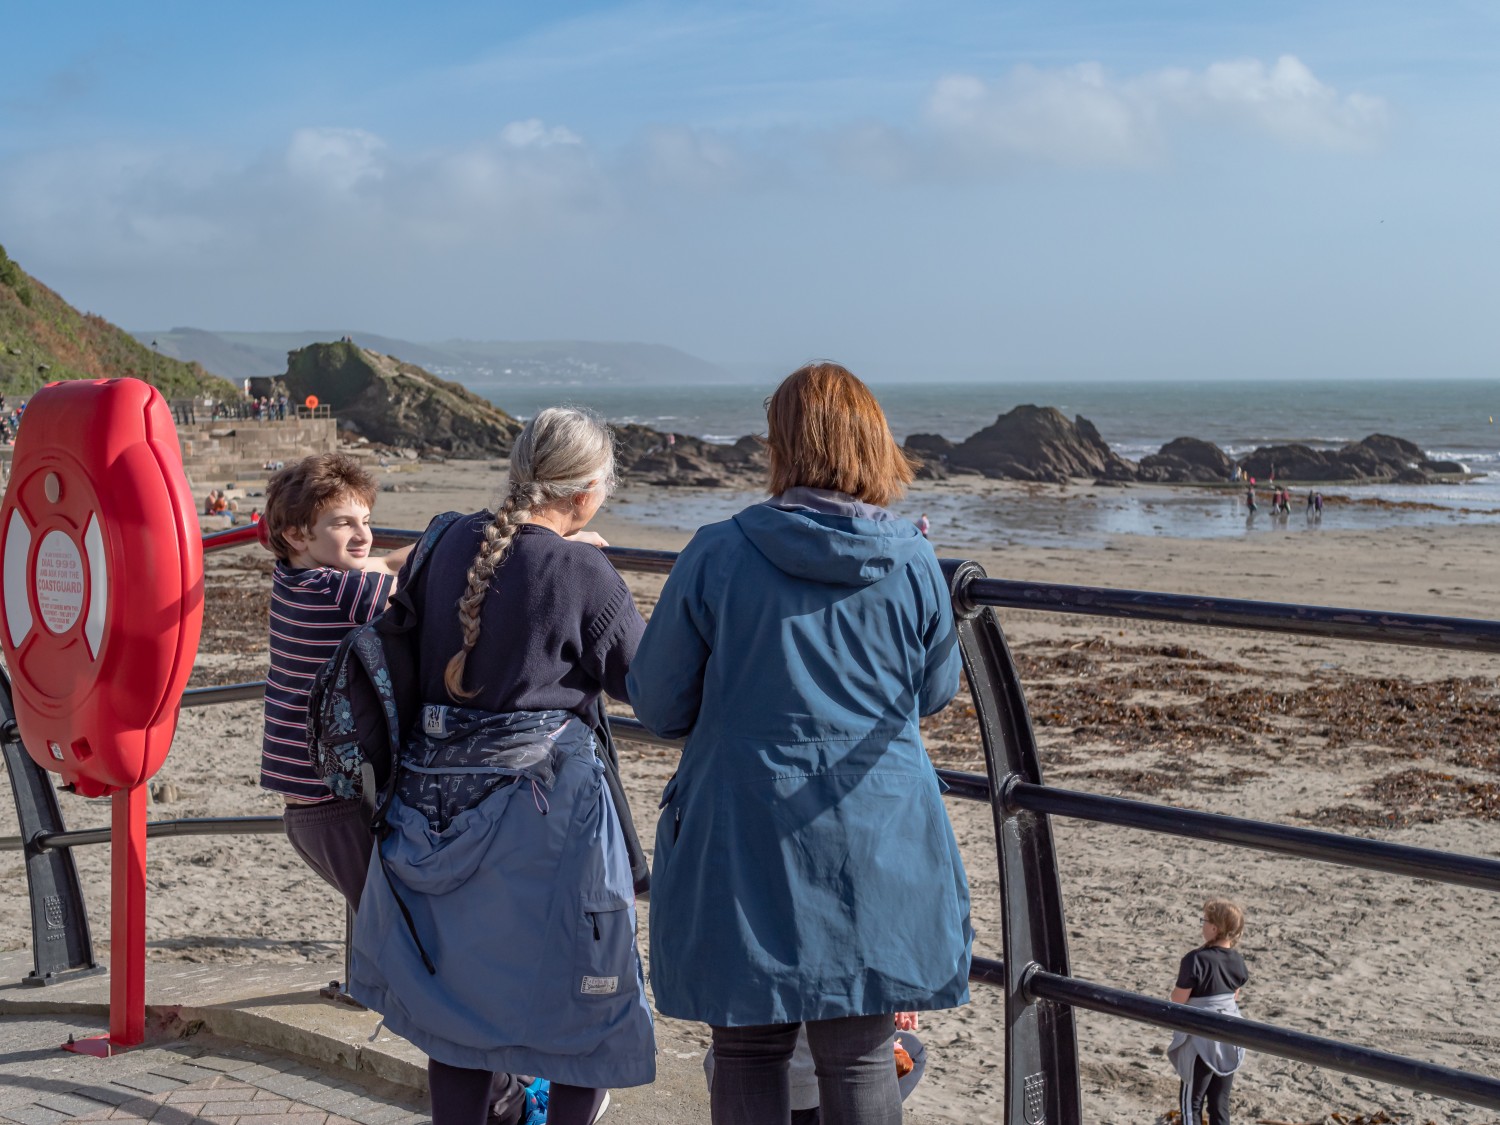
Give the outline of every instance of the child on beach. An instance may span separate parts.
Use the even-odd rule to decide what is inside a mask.
[[[276,474],[268,483],[262,537],[278,559],[273,574],[270,620],[270,666],[266,686],[260,786],[285,798],[284,824],[287,838],[302,859],[357,910],[372,847],[369,818],[358,799],[336,799],[312,767],[306,730],[308,693],[315,674],[351,630],[382,613],[395,590],[397,572],[410,553],[410,546],[382,557],[371,556],[370,511],[378,490],[373,476],[348,455],[334,453],[309,456]]]
[[[1235,948],[1244,930],[1244,910],[1229,900],[1215,899],[1204,903],[1202,925],[1203,945],[1183,957],[1170,1001],[1222,1014],[1239,1017],[1238,992],[1250,977],[1242,955]],[[1180,1077],[1180,1107],[1183,1125],[1229,1125],[1229,1101],[1234,1074],[1245,1060],[1243,1048],[1177,1031],[1168,1048],[1168,1056]]]

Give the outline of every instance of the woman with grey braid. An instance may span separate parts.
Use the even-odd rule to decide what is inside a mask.
[[[553,1125],[591,1125],[608,1105],[607,1088],[647,1084],[655,1078],[654,1044],[635,938],[634,893],[645,870],[603,718],[602,693],[628,702],[624,679],[645,625],[629,591],[600,550],[605,541],[584,530],[614,486],[613,438],[604,423],[582,411],[553,407],[529,421],[512,449],[507,487],[496,509],[458,518],[436,543],[413,588],[419,612],[420,687],[425,705],[405,743],[383,840],[360,913],[354,978],[390,1027],[427,1052],[434,1125],[483,1125],[491,1113],[491,1075],[509,1073],[549,1079],[545,1120]],[[518,1121],[542,1120],[530,1098]]]

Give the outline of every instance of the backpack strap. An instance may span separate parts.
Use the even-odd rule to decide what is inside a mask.
[[[414,631],[420,622],[420,609],[417,597],[419,576],[424,573],[424,565],[442,536],[464,515],[451,510],[434,517],[417,543],[403,570],[404,577],[387,610],[371,623],[370,632],[389,638],[400,638],[396,643],[408,643],[405,635]],[[391,742],[391,769],[377,796],[372,784],[364,791],[374,802],[372,828],[378,831],[384,830],[384,812],[397,787],[402,759],[401,742],[404,735],[399,722],[399,701],[395,693],[394,677],[386,664],[386,656],[383,646],[379,654],[387,675],[372,677],[386,710],[388,731]],[[402,669],[415,679],[415,661],[409,669]],[[372,635],[370,640],[380,646],[380,640]],[[416,691],[414,684],[407,686]]]

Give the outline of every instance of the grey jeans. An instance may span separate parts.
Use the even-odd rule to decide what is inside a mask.
[[[894,1016],[890,1014],[807,1022],[805,1026],[818,1077],[821,1117],[825,1125],[900,1125],[902,1109],[894,1062]],[[712,1125],[791,1125],[788,1067],[796,1042],[798,1023],[747,1027],[712,1027],[715,1070],[711,1095]]]

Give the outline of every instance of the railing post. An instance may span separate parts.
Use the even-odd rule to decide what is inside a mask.
[[[34,843],[39,834],[64,831],[65,825],[50,775],[33,761],[21,742],[13,713],[9,677],[0,671],[0,741],[17,811],[21,839],[25,842],[25,857],[30,906],[34,968],[22,983],[33,985],[53,984],[59,974],[74,970],[97,970],[86,909],[71,849],[42,849]]]
[[[1027,976],[1038,967],[1065,976],[1069,974],[1065,919],[1054,845],[1048,817],[1011,806],[1006,799],[1007,786],[1017,779],[1042,784],[1039,758],[1019,676],[993,609],[976,606],[967,596],[968,584],[985,572],[974,562],[945,563],[965,668],[983,742],[997,844],[1002,911],[1005,988],[1005,1125],[1078,1125],[1082,1118],[1075,1021],[1070,1007],[1030,997],[1026,988]]]

